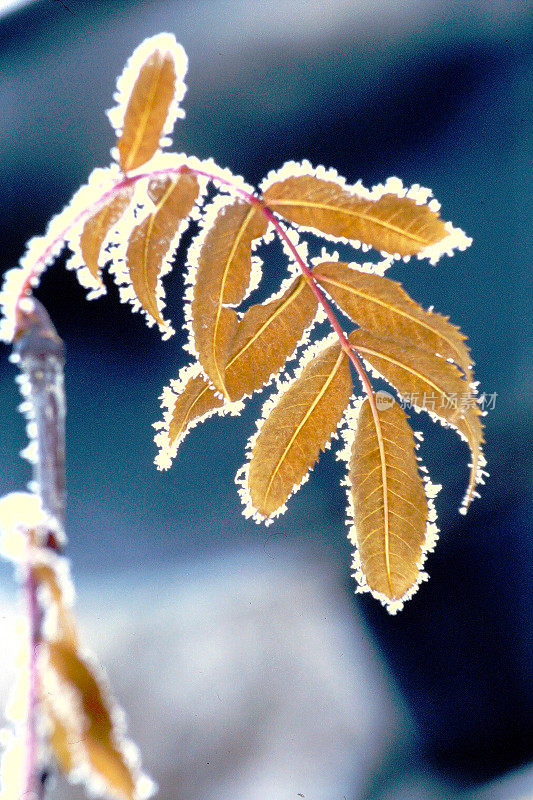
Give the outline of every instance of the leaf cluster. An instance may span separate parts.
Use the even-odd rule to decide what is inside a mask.
[[[149,324],[157,324],[165,338],[174,332],[164,316],[163,276],[173,267],[173,255],[184,229],[191,223],[198,229],[189,250],[186,304],[188,350],[193,359],[162,393],[163,420],[157,424],[158,468],[168,468],[188,430],[213,414],[238,413],[249,396],[275,384],[249,443],[246,463],[236,476],[246,515],[268,523],[284,510],[289,499],[307,478],[316,461],[342,428],[344,447],[339,455],[346,461],[350,537],[356,548],[354,566],[361,589],[370,591],[394,613],[415,590],[424,576],[422,565],[436,538],[434,489],[419,462],[417,439],[400,404],[391,394],[375,393],[366,370],[387,380],[401,399],[418,398],[412,405],[453,429],[467,442],[471,456],[470,475],[463,506],[465,512],[483,476],[483,428],[466,337],[446,317],[419,305],[399,284],[382,274],[393,262],[415,256],[436,263],[441,255],[464,249],[471,241],[450,223],[442,220],[430,191],[417,185],[407,190],[396,177],[368,191],[359,183],[350,186],[335,171],[292,162],[269,174],[255,191],[225,169],[187,155],[163,152],[184,94],[185,53],[170,35],[162,34],[144,42],[134,53],[118,83],[117,105],[108,114],[117,134],[113,166],[95,172],[41,240],[32,243],[20,267],[28,284],[53,260],[61,241],[67,241],[72,252],[70,263],[93,298],[105,291],[100,271],[107,266],[120,287],[122,298],[144,313]],[[289,257],[289,273],[277,292],[262,302],[243,306],[261,280],[261,263],[255,251],[274,236],[280,238]],[[328,254],[308,264],[302,232],[378,253],[376,262],[343,262]],[[334,333],[313,339],[310,332],[327,316]],[[291,377],[285,367],[297,354],[299,364]],[[21,277],[10,283],[20,292]]]

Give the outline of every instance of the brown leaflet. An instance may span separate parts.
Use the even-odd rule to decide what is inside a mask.
[[[343,415],[353,393],[348,359],[339,344],[334,344],[313,357],[301,373],[280,396],[271,399],[275,404],[270,411],[264,410],[265,417],[253,443],[245,488],[248,492],[250,505],[260,518],[269,518],[282,511],[288,498],[301,484],[318,459],[320,452],[326,449]]]
[[[225,368],[228,361],[231,345],[239,324],[236,312],[226,306],[236,306],[243,300],[251,281],[251,247],[253,241],[264,236],[269,225],[260,207],[239,200],[222,206],[218,212],[213,224],[202,239],[199,252],[191,308],[191,322],[195,348],[200,362],[207,375],[217,389],[229,400],[229,394],[224,381]]]
[[[239,400],[259,389],[268,382],[271,376],[279,371],[287,359],[292,355],[305,332],[313,322],[316,315],[318,302],[302,275],[294,281],[282,296],[268,302],[251,306],[240,321],[232,343],[229,358],[225,372],[225,382],[227,390],[232,401]]]
[[[223,405],[223,401],[215,395],[213,388],[201,374],[189,379],[182,392],[176,398],[169,427],[169,441],[171,448],[184,437],[192,423],[199,418],[205,416]]]
[[[151,180],[148,187],[148,193],[155,206],[154,210],[133,230],[130,236],[126,256],[127,266],[135,294],[144,310],[161,325],[165,324],[157,305],[159,276],[165,271],[165,262],[177,245],[183,221],[188,217],[195,204],[199,191],[198,181],[194,175],[184,172],[176,177]]]
[[[118,800],[135,800],[137,777],[117,744],[117,732],[108,698],[93,670],[80,656],[75,648],[59,642],[48,642],[44,650],[45,671],[42,679],[46,705],[51,713],[51,722],[54,723],[52,742],[58,746],[57,757],[62,766],[73,764],[75,768],[88,769],[89,773],[103,780],[110,795]],[[80,707],[71,707],[65,714],[65,696]]]
[[[317,302],[303,278],[297,278],[281,296],[266,303],[250,307],[239,324],[225,376],[226,384],[232,401],[226,404],[202,373],[199,363],[185,367],[180,373],[180,377],[163,391],[162,404],[165,411],[163,421],[153,425],[159,431],[154,439],[160,451],[156,459],[157,468],[166,469],[170,466],[180,444],[190,429],[215,413],[239,413],[242,407],[241,400],[263,386],[293,352],[316,316]]]
[[[480,410],[470,386],[456,366],[427,351],[412,345],[400,344],[392,339],[378,336],[364,330],[356,330],[350,334],[349,339],[355,350],[364,358],[404,397],[410,400],[412,405],[423,408],[431,414],[449,423],[460,432],[467,441],[472,455],[472,462],[468,487],[464,502],[464,508],[468,507],[474,495],[475,486],[482,477],[482,469],[485,463],[481,447],[484,441]]]
[[[355,323],[372,332],[410,343],[455,361],[463,370],[467,376],[471,374],[472,362],[464,334],[445,317],[439,314],[426,311],[409,296],[399,283],[378,275],[365,273],[340,262],[326,262],[316,266],[312,274],[337,304]]]
[[[428,504],[417,461],[415,439],[404,412],[395,401],[387,409],[377,410],[377,421],[367,398],[363,403],[357,423],[349,463],[348,484],[350,488],[350,509],[353,516],[353,527],[350,533],[351,542],[356,545],[361,572],[369,589],[389,602],[399,601],[417,585],[424,548],[428,515]]]
[[[171,53],[155,50],[142,66],[132,90],[125,112],[122,133],[117,143],[120,167],[125,173],[146,163],[157,151],[171,104],[174,98],[176,75],[174,60]]]
[[[406,256],[416,254],[448,237],[448,231],[438,214],[425,205],[419,205],[412,199],[391,193],[372,199],[359,196],[333,181],[325,180],[312,175],[296,175],[269,185],[262,198],[271,209],[286,219],[330,236],[363,242],[380,251]]]
[[[133,186],[127,186],[117,192],[113,199],[102,208],[85,223],[80,239],[80,246],[83,259],[85,264],[95,279],[100,281],[100,262],[102,246],[109,232],[121,217],[131,200],[133,193]]]

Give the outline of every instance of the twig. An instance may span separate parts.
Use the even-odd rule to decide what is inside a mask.
[[[65,404],[63,371],[64,367],[64,347],[44,307],[34,297],[28,296],[20,300],[17,306],[14,339],[14,358],[21,371],[21,391],[30,405],[28,409],[28,421],[33,424],[32,437],[37,447],[33,476],[44,512],[54,519],[61,530],[64,526],[65,504]]]
[[[27,296],[18,303],[14,338],[13,359],[21,370],[21,388],[25,401],[25,410],[30,427],[30,447],[35,445],[37,451],[33,456],[33,481],[45,515],[51,518],[54,536],[63,534],[65,510],[65,434],[64,353],[63,344],[43,306],[32,297]],[[38,771],[37,709],[39,701],[38,651],[41,638],[42,614],[39,606],[33,568],[32,542],[28,540],[28,555],[25,579],[25,589],[30,627],[29,658],[29,686],[26,728],[26,755],[23,797],[29,800],[45,800],[47,770]],[[53,539],[54,550],[58,543]],[[42,542],[46,547],[50,542]]]

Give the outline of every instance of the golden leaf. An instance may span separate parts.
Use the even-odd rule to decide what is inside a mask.
[[[47,642],[48,660],[49,667],[68,685],[75,688],[78,693],[83,712],[89,729],[104,739],[108,738],[113,728],[110,711],[107,706],[102,690],[95,676],[88,666],[79,656],[75,648],[60,642]]]
[[[202,375],[197,375],[190,378],[176,399],[169,426],[169,443],[172,448],[178,440],[183,438],[191,424],[197,419],[222,406],[224,402],[215,395],[213,388]]]
[[[239,200],[223,206],[220,210],[202,242],[198,258],[198,266],[191,309],[194,344],[203,369],[218,390],[229,400],[229,395],[224,380],[225,367],[228,361],[232,341],[238,329],[238,318],[236,312],[226,306],[237,306],[243,299],[251,281],[251,245],[254,240],[264,236],[269,224],[259,207]]]
[[[448,231],[438,214],[425,205],[418,205],[414,200],[391,193],[383,195],[377,199],[366,199],[332,181],[326,180],[310,175],[295,175],[270,185],[262,198],[271,209],[290,221],[334,237],[360,241],[380,251],[405,256],[418,253],[448,236]]]
[[[417,584],[426,535],[426,524],[428,517],[428,504],[417,462],[414,436],[404,412],[395,401],[384,410],[376,410],[377,420],[367,398],[363,403],[357,424],[349,462],[350,505],[353,516],[353,527],[350,533],[351,542],[356,545],[362,573],[370,590],[392,601],[398,601]]]
[[[468,347],[465,343],[466,338],[459,329],[450,323],[447,318],[436,313],[426,311],[407,294],[399,283],[378,275],[365,273],[339,262],[326,262],[316,266],[312,274],[342,310],[356,323],[365,329],[378,334],[410,343],[453,360],[469,375],[472,364]]]
[[[99,262],[102,246],[107,235],[120,218],[129,204],[133,193],[133,186],[127,186],[117,192],[111,201],[104,206],[85,223],[80,240],[81,251],[85,264],[95,279],[100,281],[100,266]]]
[[[181,230],[181,224],[189,215],[198,196],[199,188],[196,176],[186,172],[175,178],[154,179],[149,184],[148,193],[155,205],[154,210],[133,230],[129,240],[126,257],[129,273],[136,296],[144,310],[149,314],[161,325],[165,325],[157,305],[158,281],[164,267],[164,263],[175,249]]]
[[[119,800],[135,800],[137,778],[117,745],[117,733],[113,720],[113,713],[108,704],[108,699],[93,671],[78,654],[75,648],[60,642],[48,642],[46,646],[47,666],[59,679],[59,686],[67,687],[68,692],[73,692],[80,705],[81,720],[73,707],[68,714],[60,713],[61,697],[55,697],[45,679],[46,698],[45,703],[51,713],[51,720],[54,724],[51,744],[57,746],[56,756],[63,767],[69,764],[80,767],[80,759],[87,759],[89,768],[102,779],[111,795]]]
[[[320,452],[325,449],[337,427],[350,400],[352,387],[348,358],[339,345],[335,344],[323,350],[310,361],[299,376],[279,398],[263,423],[252,450],[248,476],[248,489],[252,506],[263,517],[269,517],[281,509],[293,491],[297,489],[318,458]]]
[[[306,329],[310,326],[315,318],[318,304],[315,296],[302,276],[294,281],[282,296],[265,303],[251,306],[240,321],[231,346],[229,357],[225,372],[225,382],[227,390],[232,401],[238,400],[262,387],[273,374],[277,373],[295,350]]]
[[[407,343],[399,343],[392,339],[378,336],[360,329],[350,333],[349,339],[355,350],[359,353],[392,385],[413,405],[421,407],[452,425],[464,436],[470,448],[472,459],[469,482],[464,502],[465,509],[470,503],[484,463],[481,447],[484,440],[481,413],[469,383],[455,365],[423,349]]]
[[[125,172],[135,169],[148,161],[157,151],[175,91],[176,74],[174,60],[170,52],[155,50],[142,66],[132,90],[125,113],[122,133],[118,141],[119,161],[121,169]]]

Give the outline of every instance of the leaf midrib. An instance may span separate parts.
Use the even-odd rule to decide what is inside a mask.
[[[217,310],[213,327],[212,352],[213,361],[218,378],[220,382],[219,385],[228,401],[230,401],[230,397],[227,391],[224,379],[221,373],[216,355],[216,347],[221,313],[224,306],[222,298],[223,298],[231,264],[237,249],[251,218],[255,213],[255,208],[252,205],[248,210],[245,218],[242,222],[236,235],[224,267],[217,304]]]
[[[296,438],[299,434],[327,390],[333,379],[337,373],[344,356],[344,352],[342,348],[333,368],[329,374],[321,389],[293,433],[289,441],[282,454],[276,463],[265,491],[264,496],[264,503],[265,505],[272,487],[272,484],[284,461]]]
[[[156,68],[156,73],[155,78],[152,82],[148,99],[144,105],[141,114],[141,119],[135,130],[134,139],[124,167],[124,172],[128,171],[138,154],[147,126],[147,122],[154,106],[154,101],[161,77],[166,61],[163,56]],[[161,57],[161,52],[157,54]]]
[[[369,214],[362,212],[351,210],[342,206],[335,206],[330,204],[308,201],[292,200],[275,200],[271,201],[267,200],[267,205],[273,209],[277,206],[291,206],[316,209],[324,211],[330,211],[344,214],[373,223],[387,230],[398,234],[420,245],[430,245],[435,242],[429,239],[425,239],[396,226],[386,222]]]
[[[459,358],[458,363],[464,368],[463,363],[464,359],[457,347],[447,336],[430,325],[426,323],[422,317],[413,316],[406,311],[396,306],[367,293],[341,281],[321,275],[320,271],[314,270],[319,282],[326,283],[365,299],[407,319],[419,325],[448,343]],[[424,314],[431,313],[421,309]],[[358,324],[360,324],[357,320],[353,320]],[[407,295],[405,299],[410,300]],[[432,316],[439,318],[436,314]]]

